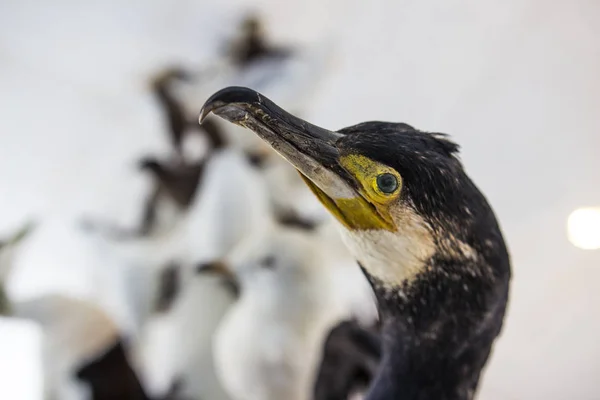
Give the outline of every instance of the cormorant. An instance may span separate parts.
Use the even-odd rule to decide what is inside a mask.
[[[229,87],[212,95],[202,108],[200,121],[211,112],[229,121],[252,130],[299,170],[306,183],[340,224],[344,240],[374,289],[381,321],[383,358],[378,374],[366,395],[367,400],[409,399],[465,400],[474,398],[481,373],[502,326],[508,297],[510,274],[509,256],[496,217],[484,196],[466,174],[458,157],[458,147],[447,135],[420,131],[406,124],[376,121],[365,122],[334,132],[311,124],[290,114],[262,95],[248,88]]]

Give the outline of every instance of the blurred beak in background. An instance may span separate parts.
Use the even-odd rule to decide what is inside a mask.
[[[240,291],[240,286],[239,281],[237,277],[232,271],[228,264],[223,261],[219,260],[213,261],[199,264],[196,268],[196,273],[201,274],[210,274],[218,276],[222,280],[223,284],[231,294],[235,297],[239,297]]]

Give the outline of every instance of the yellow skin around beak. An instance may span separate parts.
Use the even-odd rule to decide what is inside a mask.
[[[348,155],[340,157],[340,165],[353,176],[359,185],[358,194],[351,198],[333,198],[329,196],[310,179],[301,173],[305,182],[321,202],[334,216],[341,223],[349,230],[378,230],[395,231],[396,227],[390,212],[390,207],[398,197],[401,189],[401,179],[399,174],[393,169],[361,155]],[[389,173],[395,176],[399,183],[397,189],[392,193],[384,193],[377,187],[377,177],[384,173]]]

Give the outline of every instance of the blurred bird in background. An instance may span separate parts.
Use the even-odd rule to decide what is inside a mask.
[[[14,266],[11,258],[32,228],[28,226],[3,243],[0,297],[3,315],[35,321],[43,330],[44,399],[73,400],[143,399],[234,400],[313,399],[321,370],[339,386],[355,387],[356,374],[330,367],[331,351],[338,351],[333,363],[356,364],[358,369],[378,364],[378,353],[340,352],[335,333],[351,320],[356,331],[377,323],[373,292],[339,239],[334,224],[304,184],[298,173],[258,138],[240,134],[239,130],[214,118],[199,126],[196,112],[207,97],[220,86],[240,83],[279,95],[284,104],[302,114],[320,79],[326,75],[331,56],[329,45],[302,48],[270,43],[261,20],[254,14],[243,20],[238,32],[205,67],[179,65],[158,71],[149,81],[148,89],[158,106],[170,148],[163,154],[146,154],[137,159],[137,172],[149,178],[151,185],[139,207],[140,220],[132,225],[89,213],[64,228],[86,243],[94,285],[88,296],[49,294],[23,302],[12,301],[6,278]],[[354,391],[333,391],[336,395],[315,397],[345,400]],[[360,386],[370,379],[363,376]]]
[[[358,317],[373,321],[376,317],[374,308],[366,311],[364,305],[372,304],[371,294],[359,271],[334,242],[321,229],[295,225],[286,225],[278,221],[264,220],[265,225],[271,223],[271,229],[262,237],[241,249],[237,248],[223,260],[203,265],[200,271],[220,274],[237,280],[241,296],[227,312],[216,333],[214,355],[218,375],[233,399],[311,399],[326,335],[335,325],[344,319]],[[354,302],[349,300],[347,293],[352,293]]]

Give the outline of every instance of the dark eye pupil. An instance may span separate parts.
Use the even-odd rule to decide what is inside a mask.
[[[398,187],[398,182],[395,176],[389,173],[385,173],[377,176],[377,184],[380,190],[385,193],[393,193]]]

